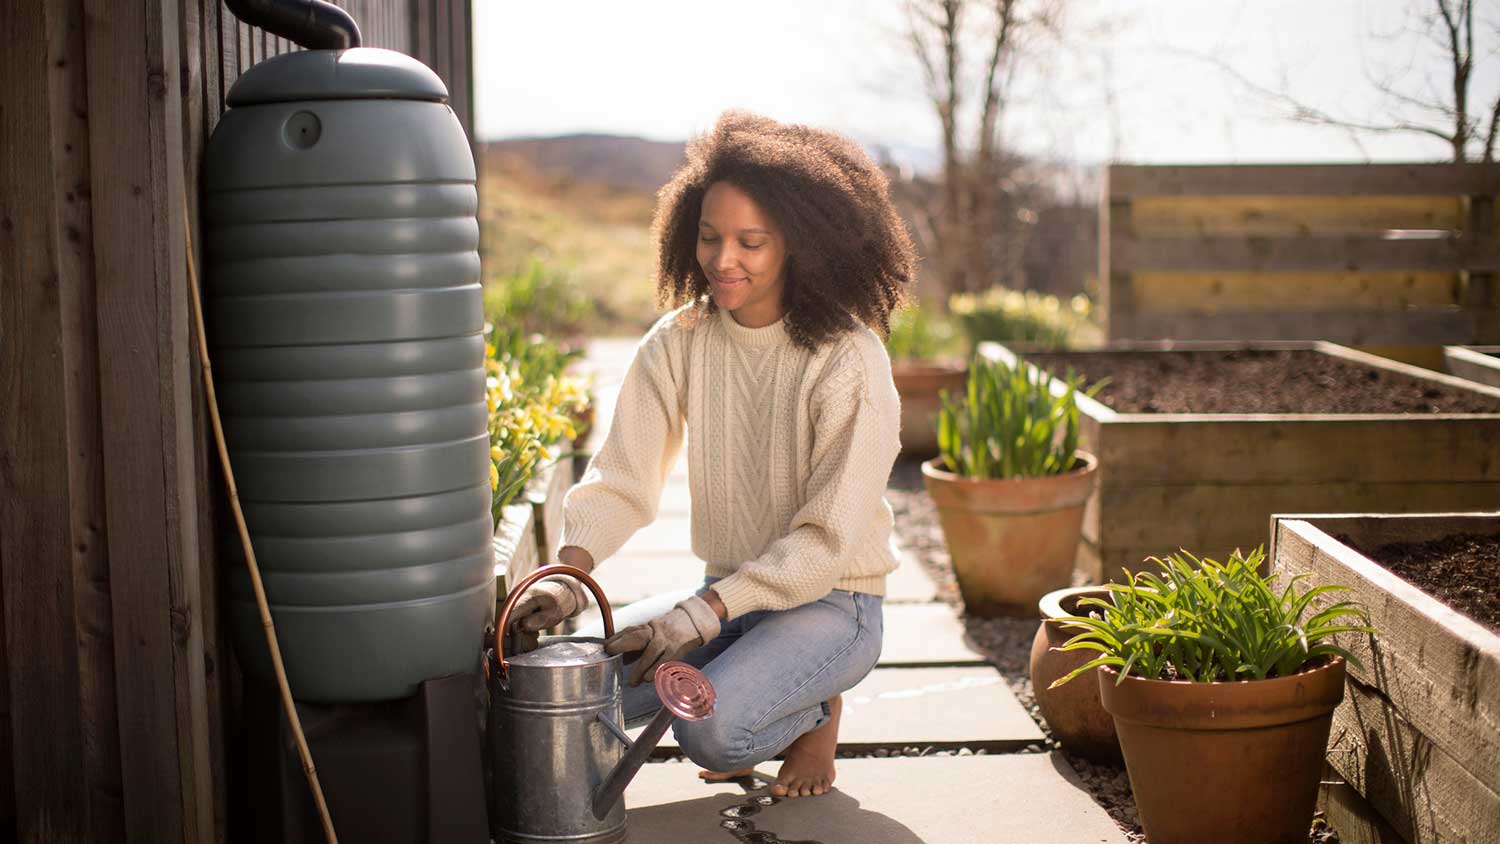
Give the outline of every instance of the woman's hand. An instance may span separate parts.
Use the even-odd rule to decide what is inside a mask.
[[[629,627],[606,640],[604,649],[611,654],[642,652],[633,665],[628,681],[632,687],[654,676],[655,669],[662,663],[678,659],[692,650],[717,638],[720,631],[719,615],[702,597],[692,596],[680,602],[670,611],[646,624]]]

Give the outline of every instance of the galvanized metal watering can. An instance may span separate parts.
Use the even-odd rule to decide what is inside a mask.
[[[566,841],[570,844],[614,844],[625,840],[624,790],[675,718],[699,721],[712,715],[716,693],[701,672],[681,662],[664,663],[656,670],[655,688],[663,706],[636,741],[630,741],[623,727],[623,656],[606,654],[601,638],[559,637],[528,653],[506,658],[503,645],[511,613],[524,591],[541,578],[564,574],[578,579],[593,593],[603,616],[606,638],[615,632],[609,605],[597,583],[580,568],[552,564],[527,575],[510,593],[499,615],[494,649],[490,660],[490,737],[495,756],[494,800],[500,844],[535,844]]]

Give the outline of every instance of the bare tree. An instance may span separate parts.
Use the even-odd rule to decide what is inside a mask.
[[[1020,0],[906,0],[906,38],[922,72],[925,92],[940,121],[943,164],[938,193],[904,196],[915,208],[917,236],[946,293],[979,290],[1021,273],[1026,229],[1036,218],[1015,201],[1023,186],[1019,157],[1007,154],[999,133],[1023,50],[1036,34],[1055,31],[1056,2],[1024,2]]]
[[[1446,59],[1448,77],[1442,87],[1432,85],[1430,80],[1415,80],[1406,66],[1387,68],[1371,75],[1371,82],[1385,103],[1385,114],[1378,118],[1360,119],[1309,104],[1283,90],[1275,90],[1252,81],[1244,74],[1218,60],[1213,60],[1254,93],[1274,103],[1288,119],[1303,123],[1347,129],[1353,133],[1416,134],[1431,137],[1446,144],[1455,163],[1478,159],[1493,163],[1500,124],[1500,92],[1493,103],[1474,103],[1473,83],[1476,60],[1494,52],[1475,54],[1475,24],[1481,25],[1481,33],[1500,42],[1500,24],[1477,21],[1475,0],[1421,0],[1411,11],[1404,31],[1383,36],[1382,40],[1393,44],[1403,36],[1415,36],[1432,44]]]

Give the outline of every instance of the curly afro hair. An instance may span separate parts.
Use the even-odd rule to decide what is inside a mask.
[[[786,329],[793,342],[810,349],[861,323],[887,338],[891,312],[905,301],[907,287],[915,277],[916,255],[905,226],[890,201],[886,176],[857,144],[838,134],[805,126],[785,124],[751,113],[730,111],[723,114],[710,132],[689,142],[686,163],[660,191],[653,227],[658,246],[657,299],[668,308],[704,300],[709,314],[718,308],[708,295],[711,287],[695,256],[703,196],[714,182],[728,182],[748,195],[782,230],[786,243],[784,303]]]

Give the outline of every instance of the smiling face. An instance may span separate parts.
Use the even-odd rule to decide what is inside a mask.
[[[696,255],[698,263],[709,281],[714,302],[729,313],[742,326],[757,328],[773,324],[783,316],[784,269],[786,254],[785,239],[779,228],[746,193],[728,182],[715,182],[705,192],[701,208]]]

